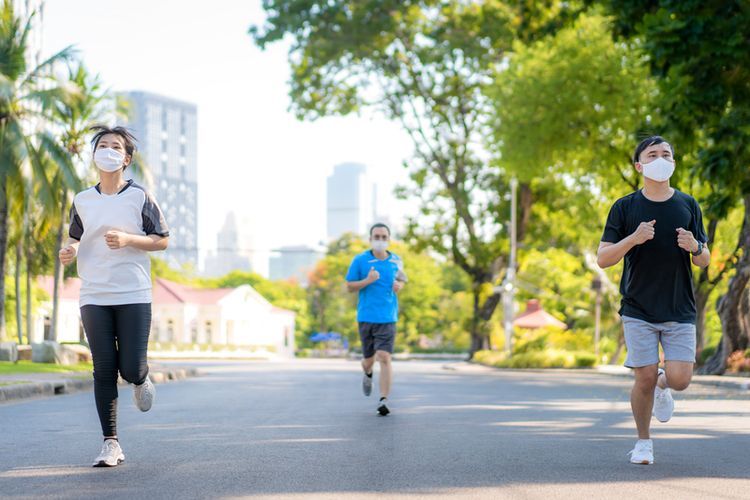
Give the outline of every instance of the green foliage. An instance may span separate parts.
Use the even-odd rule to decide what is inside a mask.
[[[517,369],[528,368],[584,368],[594,366],[596,361],[593,353],[586,351],[568,351],[552,349],[546,349],[541,351],[531,351],[513,355],[510,359],[504,352],[483,350],[476,353],[473,358],[475,362],[486,365],[501,368],[513,368]]]
[[[11,375],[35,373],[60,373],[83,372],[91,372],[94,366],[90,363],[80,363],[73,365],[62,365],[51,363],[35,363],[28,361],[19,361],[15,363],[4,361],[0,361],[0,375]]]

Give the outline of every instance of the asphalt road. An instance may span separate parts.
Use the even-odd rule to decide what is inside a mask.
[[[357,362],[305,360],[295,362],[223,362],[201,364],[206,375],[177,383],[159,386],[153,411],[143,414],[134,409],[129,388],[121,391],[119,435],[127,461],[117,469],[90,468],[101,444],[91,392],[0,405],[0,496],[7,498],[87,498],[122,499],[261,498],[506,498],[729,499],[750,498],[750,394],[715,388],[692,388],[677,398],[677,413],[669,424],[654,424],[655,466],[630,466],[627,455],[635,440],[628,400],[629,379],[577,372],[511,372],[435,362],[397,362],[392,416],[375,416],[376,398],[362,396]]]

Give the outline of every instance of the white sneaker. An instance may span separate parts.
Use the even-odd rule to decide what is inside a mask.
[[[146,379],[141,385],[135,385],[133,395],[134,402],[137,408],[144,412],[150,410],[155,397],[155,388],[148,375]]]
[[[659,422],[666,423],[671,419],[674,411],[674,401],[670,388],[662,389],[658,385],[655,389],[653,412],[653,414]],[[660,368],[659,373],[659,377],[664,372]]]
[[[637,464],[650,465],[654,463],[653,446],[653,442],[650,438],[646,440],[640,439],[636,443],[634,449],[629,452],[630,456],[630,462],[633,464]]]
[[[125,458],[119,443],[116,439],[106,439],[103,444],[101,451],[93,463],[93,467],[113,467],[118,465],[123,462]]]

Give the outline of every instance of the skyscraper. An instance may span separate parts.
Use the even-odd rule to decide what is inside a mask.
[[[309,283],[309,275],[313,270],[317,262],[325,256],[325,248],[315,248],[304,245],[298,245],[294,246],[285,246],[275,250],[275,254],[270,257],[270,280],[280,280],[295,279],[301,286],[306,287]]]
[[[208,255],[205,260],[205,275],[215,277],[222,276],[232,271],[250,271],[260,273],[256,262],[258,258],[254,237],[254,224],[248,216],[239,216],[233,212],[228,212],[225,221],[217,235],[217,244],[216,253]]]
[[[197,197],[197,110],[194,104],[142,91],[131,91],[121,95],[130,102],[130,122],[126,125],[131,128],[138,139],[138,147],[141,155],[153,175],[154,183],[152,189],[163,211],[170,228],[170,245],[165,254],[167,261],[172,265],[191,265],[198,268]]]
[[[329,239],[335,239],[348,232],[360,235],[367,234],[368,226],[374,222],[376,212],[375,197],[375,187],[367,174],[367,167],[361,164],[353,163],[335,165],[333,174],[327,178],[327,235]]]

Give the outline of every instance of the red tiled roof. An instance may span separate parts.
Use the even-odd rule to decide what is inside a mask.
[[[191,287],[174,282],[161,278],[155,278],[153,285],[153,303],[158,304],[170,304],[189,303],[203,305],[211,305],[215,304],[234,290],[233,288],[203,289]]]
[[[540,304],[537,299],[528,300],[526,311],[516,317],[513,322],[513,325],[521,328],[535,329],[550,326],[566,329],[567,325],[542,309]]]
[[[81,286],[81,280],[78,278],[69,278],[62,283],[61,282],[60,293],[60,298],[64,299],[77,300],[79,299]],[[54,280],[52,276],[39,276],[37,279],[37,283],[51,298],[53,294]]]

